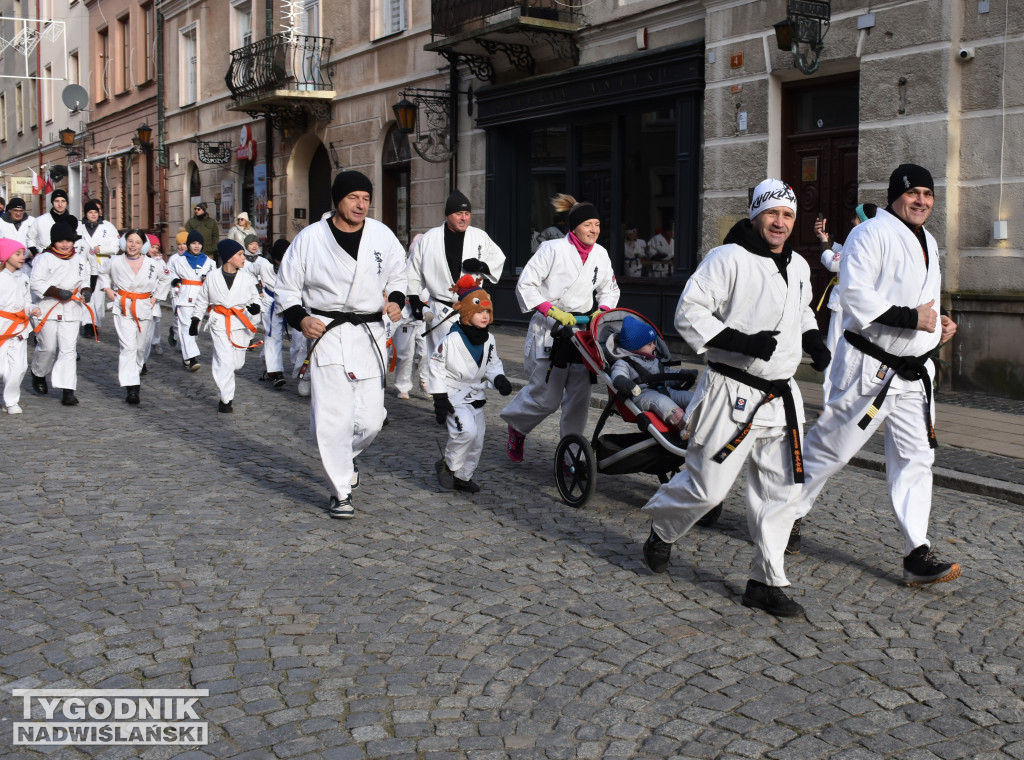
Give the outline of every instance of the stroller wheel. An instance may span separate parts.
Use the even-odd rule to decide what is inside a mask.
[[[555,482],[562,500],[572,508],[581,508],[596,490],[596,479],[597,471],[594,453],[588,441],[580,434],[571,434],[561,439],[556,449],[554,465]]]
[[[719,504],[708,512],[698,520],[696,524],[702,527],[708,527],[717,522],[723,511],[723,505]]]

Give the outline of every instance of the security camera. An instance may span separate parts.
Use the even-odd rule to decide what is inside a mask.
[[[957,56],[960,61],[967,61],[972,60],[975,56],[975,52],[973,48],[961,48],[958,52]]]

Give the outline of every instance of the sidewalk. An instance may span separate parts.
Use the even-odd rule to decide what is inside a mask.
[[[934,470],[935,485],[1024,505],[1024,402],[990,396],[964,393],[941,392],[936,395],[936,435],[939,442]],[[495,326],[492,330],[508,377],[517,388],[524,384],[523,357],[524,326]],[[851,462],[855,466],[878,471],[885,471],[882,436],[876,434]],[[808,428],[823,407],[821,385],[800,380],[799,384],[804,400]],[[704,363],[683,361],[683,368],[701,370]],[[595,393],[592,405],[602,408],[605,398]]]

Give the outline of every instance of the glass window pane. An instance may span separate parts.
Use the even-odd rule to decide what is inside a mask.
[[[564,222],[559,226],[555,218],[555,213],[550,201],[555,194],[565,192],[566,186],[567,128],[564,124],[531,130],[531,183],[530,187],[531,219],[531,252],[535,252],[543,240],[559,238],[565,235]]]
[[[676,133],[675,114],[671,108],[626,114],[625,127],[622,205],[624,256],[623,277],[667,277],[673,274],[675,251],[673,236],[675,204],[675,137]]]
[[[798,96],[795,130],[799,133],[813,132],[821,130],[857,126],[859,117],[859,105],[858,84],[854,82],[833,87],[826,90],[815,90],[803,93]]]

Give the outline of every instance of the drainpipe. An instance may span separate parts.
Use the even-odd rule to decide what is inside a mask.
[[[167,231],[167,240],[163,250],[168,251],[170,247],[169,228],[166,204],[166,185],[167,163],[164,120],[165,116],[164,93],[165,84],[164,77],[164,20],[162,11],[156,9],[156,20],[157,104],[157,158],[156,162],[158,179],[156,184],[158,196],[157,214],[163,229]]]
[[[38,82],[36,86],[37,100],[37,125],[38,129],[37,162],[39,173],[39,182],[43,183],[43,156],[42,152],[43,138],[43,122],[41,104],[41,87]],[[41,39],[40,21],[41,17],[41,5],[40,0],[36,0],[36,34]],[[41,64],[41,45],[36,44],[36,76],[38,77],[42,71]],[[46,193],[40,192],[39,214],[46,213]]]

